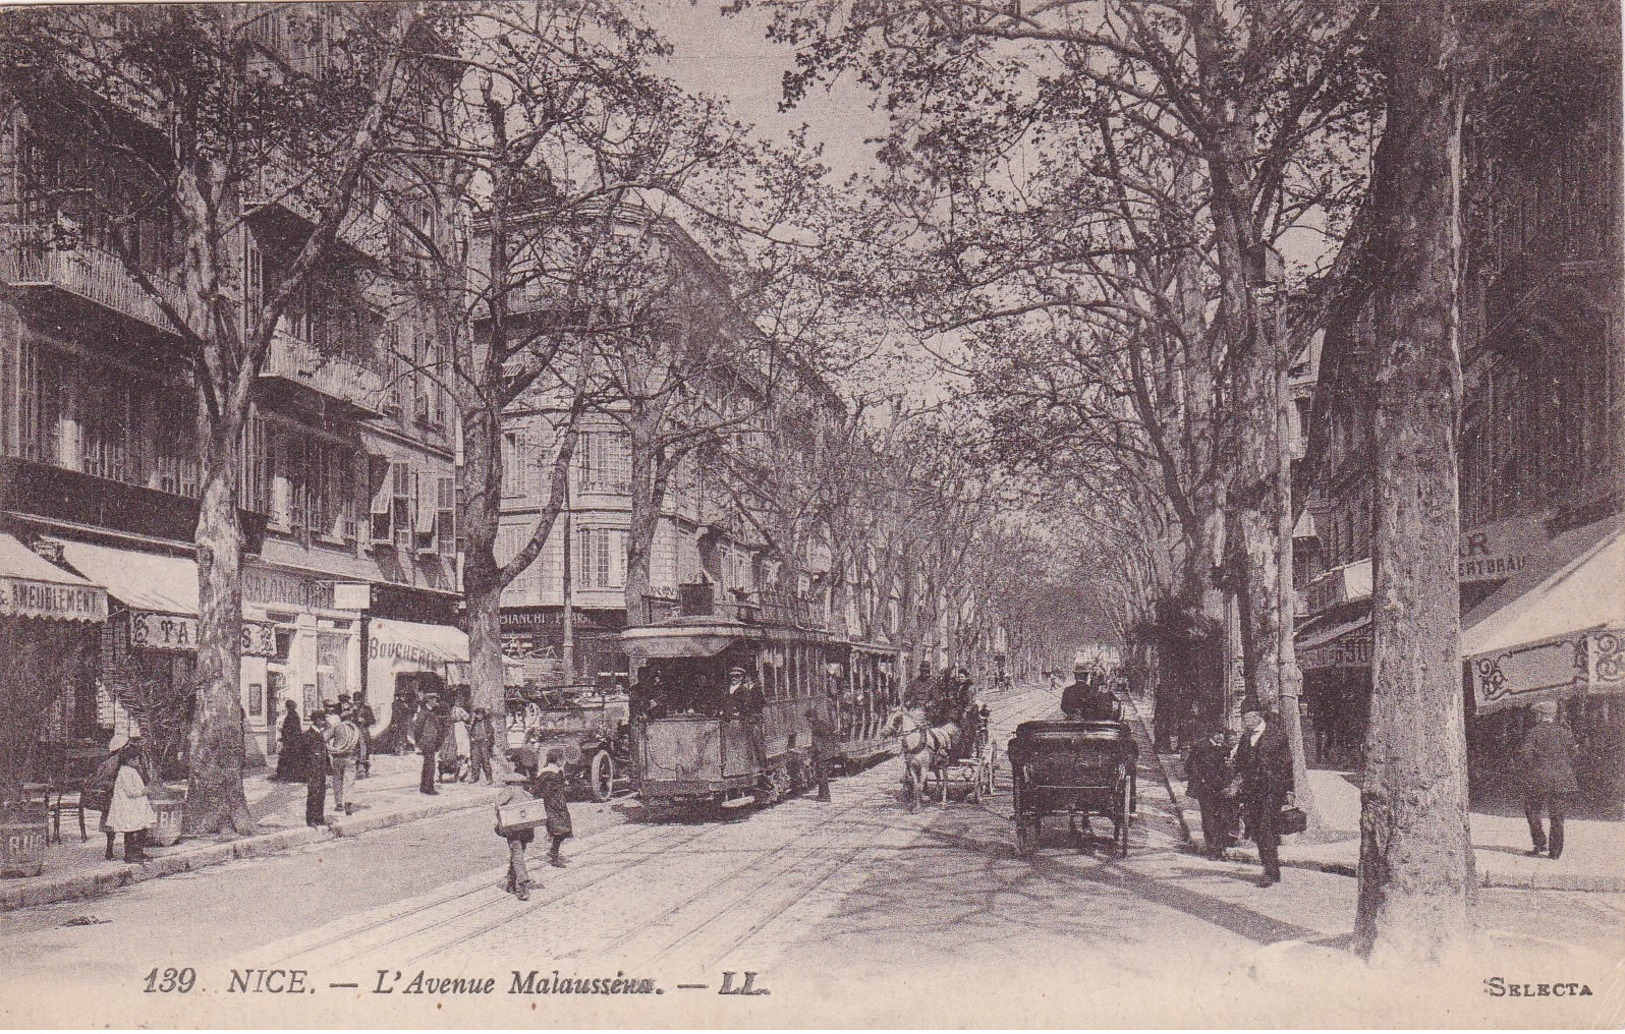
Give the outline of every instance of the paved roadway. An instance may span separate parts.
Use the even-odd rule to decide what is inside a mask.
[[[1311,1020],[1381,1023],[1406,999],[1349,987],[1346,954],[1356,884],[1346,877],[1291,869],[1280,888],[1258,889],[1247,866],[1211,864],[1181,849],[1159,776],[1143,766],[1140,811],[1127,861],[1053,831],[1031,863],[1013,856],[1007,771],[1000,767],[1000,793],[983,806],[959,800],[909,816],[900,799],[897,760],[837,781],[831,805],[802,798],[726,821],[647,821],[634,802],[573,806],[578,838],[568,844],[569,868],[534,867],[543,883],[524,904],[503,893],[504,849],[484,808],[141,885],[102,899],[49,906],[0,917],[0,1003],[22,986],[74,989],[60,1000],[91,1019],[154,1007],[155,997],[133,993],[152,966],[195,966],[201,985],[185,1002],[196,1022],[240,1023],[242,1004],[283,1008],[272,1021],[425,1023],[423,998],[370,994],[380,976],[399,990],[416,974],[497,977],[484,1024],[535,1023],[536,996],[506,995],[514,969],[583,977],[626,975],[656,980],[665,1023],[936,1025],[1050,1023],[1090,1026]],[[1512,958],[1477,959],[1429,994],[1457,1010],[1493,1008],[1485,1022],[1529,1020],[1483,995],[1484,979],[1577,980],[1620,955],[1621,900],[1613,895],[1485,893],[1485,925],[1514,932],[1538,913],[1546,970],[1505,970]],[[229,969],[304,968],[318,993],[280,1000],[224,994]],[[553,1023],[631,1022],[642,999],[547,997]],[[1017,722],[1054,713],[1054,693],[1029,688],[992,702],[998,751]],[[725,971],[754,973],[764,996],[718,996]],[[12,1005],[0,1017],[23,1023],[36,1015]],[[470,1017],[454,995],[444,1022]],[[1310,972],[1321,974],[1312,999],[1301,993]]]

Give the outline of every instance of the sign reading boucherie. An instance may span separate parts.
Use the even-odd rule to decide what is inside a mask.
[[[107,615],[106,594],[100,586],[58,584],[0,576],[0,616],[98,622],[105,621]]]

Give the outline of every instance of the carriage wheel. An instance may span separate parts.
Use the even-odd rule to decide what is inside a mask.
[[[593,800],[600,803],[610,801],[612,794],[615,775],[615,767],[613,757],[605,750],[600,750],[593,757],[590,768],[590,780],[589,787]]]

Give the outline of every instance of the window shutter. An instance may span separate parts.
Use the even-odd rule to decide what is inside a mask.
[[[439,552],[446,557],[454,556],[457,551],[456,504],[455,478],[444,476],[438,479],[436,519],[437,523],[436,536]]]

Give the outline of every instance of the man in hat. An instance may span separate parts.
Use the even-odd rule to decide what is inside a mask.
[[[1258,848],[1264,872],[1258,886],[1267,888],[1281,881],[1278,822],[1281,810],[1293,800],[1295,788],[1291,752],[1286,736],[1272,714],[1268,718],[1257,699],[1249,698],[1242,705],[1243,734],[1236,755],[1236,767],[1240,780],[1240,800],[1246,819],[1248,833]]]
[[[1532,706],[1536,722],[1525,736],[1519,752],[1524,790],[1525,813],[1532,841],[1531,855],[1549,854],[1550,859],[1559,859],[1564,846],[1564,828],[1567,799],[1580,790],[1573,770],[1577,747],[1571,731],[1558,721],[1558,704],[1553,701],[1541,701]],[[1550,838],[1543,827],[1541,811],[1543,806],[1550,818]]]
[[[1063,689],[1060,706],[1063,714],[1068,719],[1082,721],[1121,721],[1121,711],[1119,705],[1104,688],[1100,679],[1092,673],[1088,665],[1080,661],[1074,665],[1074,682]]]
[[[326,714],[318,709],[309,716],[309,724],[302,738],[301,752],[307,789],[306,816],[307,826],[315,828],[325,825],[325,804],[327,779],[330,768],[324,731],[326,720]]]
[[[447,723],[437,695],[432,693],[425,696],[422,708],[417,718],[417,725],[413,736],[422,758],[422,767],[420,781],[420,793],[427,795],[438,795],[437,782],[437,757],[447,733]]]
[[[757,688],[744,667],[736,665],[729,668],[727,675],[727,682],[719,710],[722,715],[736,717],[759,717],[765,708],[765,700],[761,691]]]
[[[837,759],[838,734],[834,725],[820,706],[814,704],[807,707],[805,715],[809,723],[811,755],[813,775],[817,788],[817,802],[830,802],[829,777],[830,771]]]
[[[1204,853],[1209,859],[1224,860],[1235,820],[1235,788],[1233,784],[1235,773],[1225,730],[1216,724],[1207,735],[1192,745],[1186,764],[1189,794],[1197,800],[1200,809]]]

